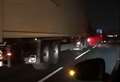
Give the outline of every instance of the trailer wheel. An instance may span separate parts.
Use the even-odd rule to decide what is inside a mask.
[[[50,45],[48,44],[51,44],[47,41],[42,41],[40,47],[41,45],[40,50],[40,54],[38,55],[36,64],[33,64],[33,67],[36,69],[47,69],[49,66],[51,62],[50,61]]]
[[[57,42],[53,42],[51,46],[51,53],[52,57],[51,61],[52,59],[52,64],[57,64],[59,60],[60,48],[59,43]]]
[[[37,58],[37,60],[36,64],[33,64],[33,67],[36,69],[47,69],[52,66],[49,65],[53,64],[57,64],[59,59],[60,49],[59,43],[58,42],[54,42],[44,41],[41,43],[41,46],[40,51],[41,49],[40,54]]]
[[[42,58],[43,62],[46,63],[50,63],[50,50],[49,45],[47,45],[43,47]]]

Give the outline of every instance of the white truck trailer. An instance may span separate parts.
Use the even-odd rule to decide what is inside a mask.
[[[52,63],[53,64],[57,64],[57,63],[59,59],[60,45],[65,42],[70,41],[70,38],[77,35],[84,36],[86,33],[87,24],[86,15],[86,10],[84,0],[0,0],[0,45],[6,46],[9,45],[11,49],[12,53],[16,58],[16,62],[17,60],[21,60],[23,56],[26,56],[31,55],[35,57],[36,57],[36,62],[32,65],[36,68],[41,68],[41,65],[46,66]],[[4,44],[5,41],[8,44]]]

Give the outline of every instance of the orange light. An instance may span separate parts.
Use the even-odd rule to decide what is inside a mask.
[[[76,73],[76,71],[72,69],[70,69],[68,73],[70,75],[68,76],[74,77]]]

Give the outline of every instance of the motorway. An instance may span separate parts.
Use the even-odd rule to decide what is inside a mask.
[[[54,66],[50,66],[49,69],[43,70],[36,70],[30,65],[23,64],[9,68],[0,68],[0,82],[68,82],[66,81],[73,82],[79,82],[78,80],[72,79],[67,76],[66,72],[68,69],[69,68],[73,66],[77,63],[81,61],[82,61],[93,58],[99,57],[104,59],[105,60],[106,68],[106,72],[110,74],[111,74],[112,70],[115,65],[117,58],[119,58],[119,53],[120,49],[119,46],[102,45],[102,46],[98,48],[96,47],[90,48],[86,48],[82,50],[77,51],[69,50],[62,51],[62,53],[60,55],[60,61],[58,65]]]

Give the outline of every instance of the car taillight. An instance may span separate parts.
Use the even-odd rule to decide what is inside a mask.
[[[94,35],[96,36],[91,36],[87,38],[87,42],[89,46],[94,46],[103,40],[103,39],[102,35]]]
[[[92,37],[88,37],[87,40],[88,45],[90,46],[94,46],[96,43],[96,38]]]
[[[91,42],[92,39],[91,38],[87,38],[87,41],[88,43]]]

